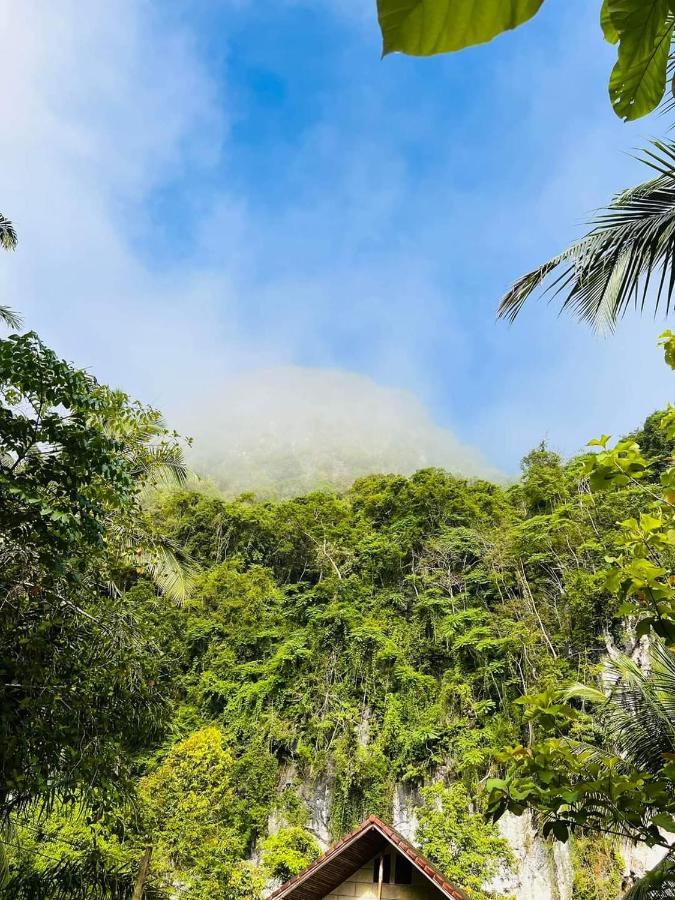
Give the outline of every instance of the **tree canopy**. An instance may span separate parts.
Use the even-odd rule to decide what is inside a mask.
[[[317,856],[317,827],[324,840],[340,836],[371,812],[390,819],[402,790],[417,809],[420,848],[480,897],[497,897],[489,879],[515,865],[510,850],[486,815],[501,789],[516,812],[532,801],[530,793],[518,802],[508,791],[536,773],[512,772],[505,747],[528,747],[551,716],[565,729],[567,707],[601,754],[614,753],[590,711],[575,710],[576,699],[556,699],[561,684],[585,684],[589,692],[609,634],[616,647],[631,639],[626,614],[652,631],[670,628],[667,605],[660,606],[658,621],[625,580],[650,517],[673,445],[668,412],[653,415],[642,430],[611,449],[607,443],[566,463],[543,445],[525,457],[521,479],[510,487],[468,480],[429,468],[409,477],[376,474],[359,480],[345,494],[318,492],[289,500],[221,497],[216,491],[190,487],[162,491],[147,511],[170,545],[180,546],[199,568],[191,594],[182,605],[166,603],[150,580],[121,566],[116,608],[133,617],[138,668],[133,690],[158,703],[154,736],[128,720],[129,735],[118,731],[114,746],[133,795],[102,805],[75,788],[40,813],[30,808],[9,813],[7,841],[19,846],[8,854],[7,897],[23,897],[39,883],[44,896],[110,896],[128,897],[144,846],[153,845],[146,896],[166,897],[179,888],[184,897],[202,900],[215,894],[233,900],[258,897],[268,879],[289,877]],[[594,836],[581,827],[573,838],[578,896],[613,899],[620,870],[619,852],[609,836]],[[106,687],[129,670],[91,665],[85,653],[83,662]],[[644,774],[623,793],[627,812],[646,787]],[[559,745],[554,751],[568,781],[581,781]],[[642,838],[653,836],[651,816],[668,812],[653,805],[644,811]],[[654,590],[673,591],[659,568],[651,573]],[[104,761],[115,719],[94,754]],[[583,887],[590,864],[598,874],[591,894]],[[134,699],[112,687],[121,712]],[[547,828],[561,837],[563,809]],[[642,438],[652,454],[649,466],[640,462]],[[82,894],[72,892],[76,872],[81,874]],[[58,858],[58,865],[33,853],[34,849]],[[608,582],[607,557],[618,573]],[[83,708],[91,695],[85,680]],[[491,795],[480,788],[491,777]]]
[[[497,819],[507,810],[521,814],[528,806],[545,814],[544,831],[565,842],[571,833],[592,831],[623,836],[667,849],[667,859],[630,896],[662,897],[675,878],[673,835],[675,830],[675,587],[672,575],[675,556],[675,408],[670,408],[658,419],[666,449],[661,459],[645,457],[638,442],[630,437],[611,447],[608,435],[591,442],[599,451],[584,464],[592,492],[620,491],[631,485],[644,497],[641,511],[619,522],[614,551],[607,557],[603,586],[620,601],[617,612],[626,617],[634,645],[629,653],[615,651],[603,665],[596,684],[574,683],[521,698],[527,720],[536,726],[537,740],[511,747],[499,757],[510,764],[506,777],[490,781],[491,811]],[[667,363],[675,368],[675,335],[668,331],[661,337]],[[648,638],[641,661],[639,657],[640,642]]]
[[[89,802],[104,802],[107,795],[123,793],[128,751],[156,734],[163,705],[150,646],[138,632],[133,609],[123,593],[139,571],[152,575],[165,590],[180,590],[180,567],[169,545],[156,534],[140,500],[144,487],[167,473],[180,480],[184,472],[178,442],[164,427],[159,414],[102,385],[91,376],[60,359],[32,333],[0,339],[0,592],[4,611],[0,623],[0,664],[2,687],[0,710],[0,819],[19,808],[86,796]]]

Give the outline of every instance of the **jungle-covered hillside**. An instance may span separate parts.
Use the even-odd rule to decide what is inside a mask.
[[[485,779],[500,773],[499,752],[528,738],[531,728],[517,699],[589,677],[611,643],[628,647],[635,638],[617,616],[618,599],[605,588],[607,558],[617,551],[618,523],[639,515],[673,447],[657,412],[635,436],[653,463],[648,479],[597,492],[589,489],[588,454],[564,462],[542,444],[523,460],[521,479],[509,486],[457,477],[437,469],[421,470],[412,476],[374,475],[362,478],[343,494],[316,492],[290,500],[260,501],[250,494],[230,500],[207,486],[166,489],[153,496],[146,524],[190,566],[192,586],[183,599],[172,599],[132,567],[122,568],[120,604],[133,635],[133,675],[152,696],[152,728],[126,736],[122,731],[105,750],[124,773],[127,791],[83,797],[79,788],[53,792],[47,805],[17,805],[5,849],[5,897],[128,897],[145,847],[152,847],[146,895],[196,899],[257,897],[269,881],[289,877],[320,852],[319,839],[337,838],[371,812],[390,820],[402,793],[414,801],[419,846],[461,885],[483,897],[492,878],[511,864],[509,847],[486,817]],[[616,852],[605,839],[577,840],[578,898],[613,898],[617,890]],[[131,656],[110,652],[98,665],[112,701]]]

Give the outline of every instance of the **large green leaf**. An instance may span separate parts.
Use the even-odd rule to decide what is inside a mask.
[[[538,12],[544,0],[378,0],[378,15],[383,37],[383,54],[399,51],[411,55],[423,56],[459,50],[472,45],[487,42],[502,32],[514,28],[528,20]]]
[[[612,44],[618,43],[619,36],[612,22],[610,11],[611,0],[603,0],[601,11],[600,23],[605,39]]]
[[[606,14],[619,39],[618,60],[611,75],[609,87],[611,102],[616,113],[625,120],[636,119],[652,111],[660,102],[663,97],[666,82],[668,58],[672,41],[674,22],[668,0],[607,0],[605,7]]]

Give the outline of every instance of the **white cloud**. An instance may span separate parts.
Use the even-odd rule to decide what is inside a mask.
[[[2,205],[18,224],[21,246],[15,257],[3,259],[2,291],[50,343],[79,364],[169,410],[174,420],[197,438],[196,453],[232,487],[252,487],[249,460],[258,483],[271,468],[291,484],[283,468],[294,454],[298,484],[309,486],[318,478],[332,484],[377,468],[410,471],[419,465],[441,464],[473,474],[488,469],[475,452],[462,446],[449,431],[438,428],[412,394],[382,387],[367,378],[345,372],[296,367],[251,372],[251,367],[289,363],[312,338],[317,356],[329,362],[337,351],[321,338],[342,329],[345,340],[361,340],[383,359],[395,351],[404,330],[419,327],[414,317],[387,316],[395,280],[408,278],[410,294],[419,299],[423,287],[405,263],[382,282],[363,262],[354,269],[347,241],[338,277],[322,268],[322,239],[330,245],[334,230],[317,235],[315,224],[332,218],[327,194],[320,198],[323,209],[290,207],[287,222],[255,223],[241,198],[221,190],[205,208],[195,234],[185,236],[195,253],[158,269],[144,253],[144,206],[164,181],[222,160],[228,105],[204,73],[185,33],[166,26],[141,3],[93,4],[85,17],[76,1],[61,0],[47,9],[38,2],[2,7],[0,27],[12,37],[5,62],[16,78],[17,91],[0,96],[0,148],[9,177],[2,183]],[[373,233],[395,180],[380,176],[380,199],[359,210],[368,175],[363,163],[342,173],[342,222]],[[278,260],[293,247],[293,237],[313,232],[319,243],[295,248],[306,255],[308,272],[279,271]],[[337,317],[343,291],[361,294],[361,314],[357,321]],[[165,226],[174,233],[184,228],[179,211]],[[280,228],[285,238],[274,259],[274,234]],[[259,273],[260,258],[270,258],[271,273]],[[245,367],[249,375],[227,375]],[[318,268],[308,257],[318,253]]]
[[[213,162],[226,131],[226,105],[217,98],[184,32],[164,25],[144,2],[88,3],[86,16],[78,0],[63,0],[49,5],[33,2],[2,5],[0,27],[5,35],[5,61],[12,73],[13,89],[0,95],[0,154],[3,160],[2,208],[17,224],[21,240],[16,255],[2,260],[2,295],[25,314],[27,322],[63,353],[105,378],[163,401],[180,381],[178,360],[182,357],[186,370],[198,358],[208,370],[220,354],[218,341],[222,334],[215,302],[226,307],[230,301],[227,272],[218,272],[217,285],[209,271],[163,271],[145,258],[147,218],[144,211],[154,191],[189,167],[197,171]],[[179,235],[184,227],[180,210],[170,210],[163,227]],[[191,348],[201,344],[201,355]]]
[[[371,83],[361,83],[357,60],[342,52],[336,65],[345,67],[343,91],[294,142],[288,165],[278,177],[282,202],[253,202],[228,175],[233,148],[227,83],[215,80],[186,24],[145,0],[91,1],[84,16],[80,0],[28,1],[0,7],[4,62],[13,86],[0,95],[0,210],[14,217],[20,232],[20,251],[0,261],[0,295],[63,354],[164,409],[181,424],[187,406],[219,416],[191,427],[215,460],[215,441],[223,442],[222,460],[240,458],[258,430],[285,453],[261,397],[268,394],[297,421],[295,446],[323,448],[336,437],[323,419],[322,394],[329,391],[332,417],[360,439],[342,442],[335,466],[351,464],[367,444],[384,466],[408,468],[412,459],[482,466],[443,426],[461,422],[463,440],[483,445],[487,456],[509,466],[542,436],[571,451],[597,430],[626,430],[664,396],[665,376],[649,361],[654,329],[641,324],[637,339],[599,346],[587,335],[536,309],[512,330],[493,323],[496,296],[509,278],[567,240],[573,224],[633,172],[614,145],[637,139],[597,114],[597,97],[585,109],[577,97],[584,83],[605,73],[576,71],[588,48],[569,25],[554,66],[504,55],[517,33],[473,56],[428,62],[425,79],[447,79],[447,120],[439,121],[439,106],[420,88],[420,103],[397,106],[395,72],[421,72],[422,62],[398,59],[379,64],[371,24],[363,31],[363,4],[330,0],[345,30],[353,20],[374,60]],[[509,67],[487,64],[476,84],[486,119],[454,109],[453,92],[466,76],[463,60],[492,60],[495,52]],[[368,433],[366,422],[381,407],[379,442]],[[244,411],[237,397],[248,397],[260,418]],[[626,382],[625,357],[631,350],[637,359]],[[269,372],[283,372],[281,397]],[[483,169],[472,168],[475,153],[486,155]],[[427,151],[438,156],[432,165],[422,159]],[[542,73],[534,91],[531,72]],[[504,158],[493,147],[504,140]]]
[[[360,475],[376,472],[409,474],[422,467],[437,466],[468,476],[499,478],[499,473],[488,465],[477,449],[461,444],[451,432],[436,425],[419,400],[410,392],[381,387],[366,377],[337,370],[283,367],[246,373],[209,387],[205,394],[178,416],[184,431],[196,439],[193,463],[196,470],[208,475],[231,494],[250,490],[286,494],[300,493],[319,485],[345,487]]]

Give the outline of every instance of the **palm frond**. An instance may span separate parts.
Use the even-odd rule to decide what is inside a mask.
[[[562,299],[562,307],[598,329],[611,329],[631,305],[643,310],[649,296],[656,311],[664,306],[666,313],[670,311],[675,283],[675,142],[655,142],[652,149],[644,152],[643,162],[656,172],[657,176],[616,196],[607,208],[596,216],[590,233],[558,255],[519,279],[501,301],[497,315],[514,321],[530,295],[547,284],[541,295]]]
[[[18,330],[22,327],[23,322],[21,317],[9,307],[0,305],[0,320],[11,329]]]
[[[154,485],[181,486],[185,484],[189,473],[186,465],[181,447],[177,444],[163,443],[143,447],[143,454],[137,454],[134,460],[136,466],[135,475],[143,478],[146,482]]]
[[[139,568],[144,570],[164,595],[178,604],[182,604],[190,595],[193,589],[196,566],[184,556],[182,557],[167,541],[156,540],[151,549],[139,551],[136,560]]]
[[[663,768],[665,754],[675,753],[675,654],[662,645],[656,644],[651,651],[651,671],[644,672],[633,660],[621,655],[611,662],[610,677],[613,684],[611,700],[605,708],[603,719],[610,739],[619,750],[622,756],[634,766],[656,774]]]
[[[50,861],[38,869],[29,865],[17,865],[5,884],[2,895],[5,900],[34,900],[38,898],[45,900],[129,900],[134,887],[134,873],[110,864],[101,853],[94,847],[74,858],[59,859],[40,850],[36,851],[44,863],[45,857]],[[156,900],[169,896],[161,886],[152,881],[145,886],[144,898]]]
[[[152,581],[162,594],[181,605],[191,594],[198,568],[194,560],[174,541],[151,528],[130,527],[129,523],[112,520],[109,525],[109,544],[119,563],[124,566],[132,566]],[[118,589],[113,577],[110,585],[112,594]]]
[[[672,855],[668,855],[656,866],[651,870],[636,884],[626,894],[624,900],[671,900],[675,895],[675,860]]]
[[[602,691],[597,688],[580,683],[574,683],[567,688],[563,694],[563,698],[567,701],[571,699],[578,699],[592,703],[608,703],[608,696]]]
[[[10,251],[16,248],[18,240],[15,228],[12,222],[5,215],[0,214],[0,245],[6,250]],[[11,329],[18,330],[22,327],[22,318],[9,307],[0,305],[0,320]]]
[[[597,718],[602,727],[605,740],[602,747],[595,747],[582,743],[575,743],[578,752],[599,760],[613,756],[632,768],[658,775],[667,761],[675,752],[675,652],[657,641],[651,648],[648,666],[644,669],[628,656],[618,654],[607,661],[602,681],[602,689],[577,683],[568,687],[561,696],[566,700],[580,700],[598,705]]]
[[[8,218],[1,214],[0,215],[0,245],[6,250],[13,250],[16,248],[18,241],[17,233],[13,224]]]

